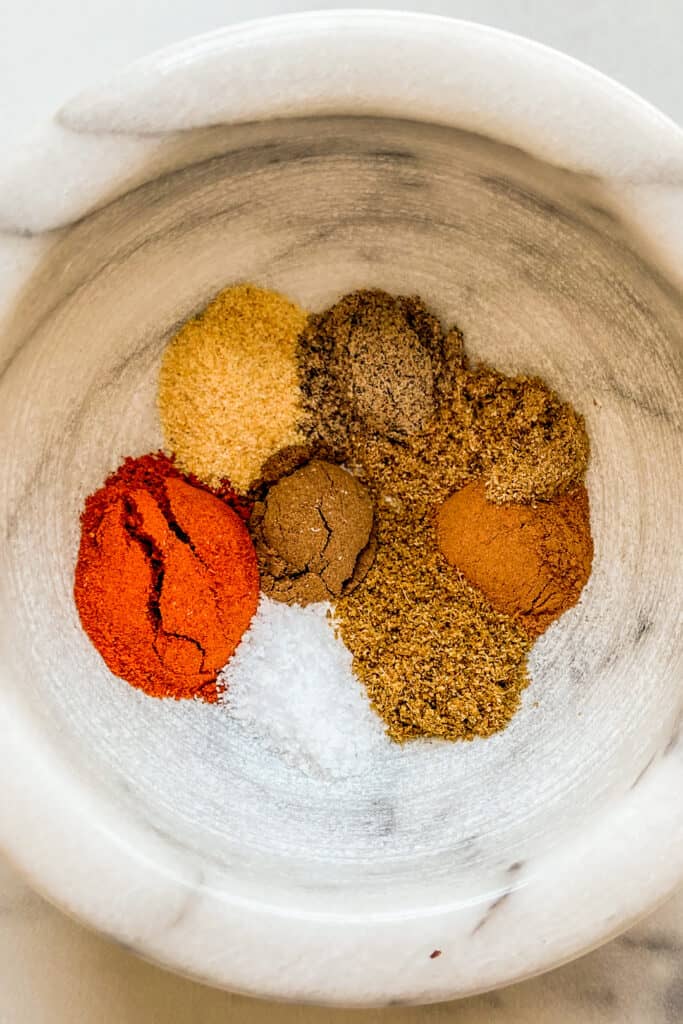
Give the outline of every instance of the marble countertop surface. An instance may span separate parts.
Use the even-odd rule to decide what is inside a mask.
[[[683,891],[639,925],[602,948],[549,974],[496,992],[455,1003],[384,1011],[349,1011],[273,1005],[213,990],[170,974],[135,957],[71,921],[30,890],[6,861],[0,859],[0,1024],[186,1024],[238,1021],[243,1024],[271,1021],[277,1024],[336,1024],[343,1021],[366,1022],[487,1024],[491,1021],[526,1024],[683,1024]],[[76,0],[38,0],[30,5],[6,4],[0,12],[0,122],[7,146],[21,140],[36,119],[45,118],[73,92],[146,51],[232,20],[314,6],[335,8],[339,3],[300,4],[263,0],[247,5],[241,0],[197,0],[191,5],[175,0],[161,6],[154,0],[99,0],[86,8]],[[683,119],[682,5],[676,0],[647,5],[640,0],[580,0],[531,5],[525,0],[449,0],[412,3],[349,4],[345,6],[406,6],[482,21],[525,34],[576,55],[635,89],[681,123]]]
[[[150,965],[72,922],[28,888],[5,861],[0,859],[0,1024],[213,1024],[239,1020],[240,1024],[397,1024],[547,1024],[680,1024],[683,1020],[683,891],[630,931],[583,958],[540,977],[492,993],[455,1002],[424,1007],[358,1011],[271,1004],[210,989]]]

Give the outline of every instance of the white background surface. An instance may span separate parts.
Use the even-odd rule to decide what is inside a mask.
[[[570,53],[629,86],[683,124],[683,5],[680,0],[533,0],[450,0],[356,3],[330,0],[307,4],[281,0],[116,0],[0,0],[0,121],[6,147],[13,144],[39,119],[47,117],[67,98],[132,59],[187,36],[238,20],[312,8],[364,7],[383,8],[405,7],[482,22],[527,36]]]
[[[486,997],[438,1007],[352,1013],[291,1007],[278,1008],[203,988],[145,964],[72,923],[31,893],[5,864],[0,861],[0,1024],[167,1024],[274,1021],[278,1024],[334,1024],[342,1021],[413,1024],[496,1024],[683,1024],[683,894],[642,925],[604,949],[547,976]],[[0,0],[0,117],[5,153],[30,135],[32,127],[82,87],[97,81],[129,60],[186,36],[243,18],[306,9],[305,4],[207,0],[33,0],[23,4]],[[411,8],[477,20],[526,35],[578,57],[626,84],[683,124],[683,3],[679,0],[488,0],[455,0],[422,4],[413,0]],[[379,3],[343,6],[394,7]],[[332,8],[343,4],[320,2],[317,6]]]

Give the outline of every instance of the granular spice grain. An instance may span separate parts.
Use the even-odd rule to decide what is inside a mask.
[[[225,477],[243,494],[258,477],[264,461],[279,448],[297,443],[302,439],[298,427],[301,412],[295,353],[297,338],[308,319],[303,310],[279,294],[244,283],[221,291],[202,313],[188,320],[170,342],[163,357],[159,383],[158,404],[166,445],[174,453],[178,466],[215,488]]]
[[[317,603],[304,608],[274,601],[263,595],[249,630],[218,681],[226,690],[219,700],[251,735],[272,749],[285,761],[311,776],[331,781],[351,775],[367,775],[378,756],[386,755],[389,746],[381,720],[371,708],[365,689],[353,674],[351,655],[335,634],[326,617],[326,606]]]
[[[342,639],[353,654],[353,670],[365,685],[372,704],[385,721],[390,738],[401,741],[422,735],[453,740],[487,736],[505,727],[519,706],[521,690],[527,685],[526,657],[533,643],[523,629],[505,615],[495,612],[486,598],[452,569],[436,549],[428,524],[385,518],[374,566],[357,589],[336,603],[335,620]]]

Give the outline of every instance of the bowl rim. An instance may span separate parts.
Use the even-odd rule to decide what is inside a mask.
[[[327,1004],[363,1006],[440,1001],[492,989],[555,967],[605,942],[663,901],[683,879],[683,806],[675,794],[681,790],[681,721],[664,754],[650,765],[627,796],[584,833],[486,905],[431,908],[423,914],[318,914],[271,907],[210,886],[201,864],[192,863],[164,836],[96,800],[88,785],[43,737],[29,710],[8,689],[0,694],[6,738],[0,749],[5,792],[0,807],[0,846],[33,886],[68,913],[143,956],[207,983],[257,996]],[[103,85],[87,91],[63,108],[57,120],[72,133],[141,136],[214,122],[220,74],[252,86],[259,67],[254,55],[267,54],[276,72],[248,92],[221,100],[228,123],[325,112],[403,115],[464,127],[479,123],[495,134],[500,121],[490,89],[468,116],[462,105],[477,93],[477,82],[461,82],[465,97],[453,91],[470,67],[516,87],[504,142],[521,143],[542,155],[549,147],[569,165],[605,174],[615,167],[615,156],[589,152],[597,121],[617,155],[635,151],[642,161],[655,138],[659,147],[640,178],[642,185],[671,179],[671,167],[683,168],[683,131],[656,108],[606,76],[557,51],[501,30],[438,16],[406,12],[354,11],[306,12],[247,22],[189,39],[134,63]],[[368,53],[393,61],[408,46],[420,72],[401,85],[395,74],[368,76]],[[193,88],[194,109],[167,103],[180,83]],[[528,105],[537,84],[544,83],[553,103]],[[453,80],[443,81],[446,56],[459,69]],[[562,138],[548,138],[551,120],[563,120]],[[343,52],[344,68],[330,70],[330,56]],[[590,125],[576,95],[591,100]],[[50,148],[38,134],[32,142],[33,152]],[[316,92],[305,92],[301,68]]]

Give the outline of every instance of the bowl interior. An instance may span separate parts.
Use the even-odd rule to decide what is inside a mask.
[[[12,640],[7,681],[50,743],[87,779],[94,794],[212,869],[213,886],[279,906],[328,912],[413,909],[484,900],[524,876],[522,865],[562,845],[619,801],[670,739],[681,705],[680,689],[672,684],[675,562],[669,557],[679,524],[670,486],[677,453],[674,419],[680,383],[676,347],[683,325],[681,297],[648,261],[642,241],[621,223],[601,182],[538,161],[519,150],[453,129],[397,120],[329,117],[190,131],[160,143],[156,160],[129,189],[61,232],[14,308],[3,344],[15,354],[2,379],[0,422],[7,438],[7,539],[2,549],[2,616]],[[506,731],[485,742],[418,744],[374,751],[352,777],[332,782],[299,773],[243,732],[219,707],[149,699],[110,675],[80,628],[71,593],[82,501],[124,457],[161,446],[155,407],[156,378],[163,346],[176,327],[224,285],[240,279],[276,288],[316,311],[355,286],[421,294],[442,318],[463,328],[469,354],[506,370],[541,375],[585,415],[593,447],[589,481],[596,562],[582,601],[536,644],[522,708]]]

